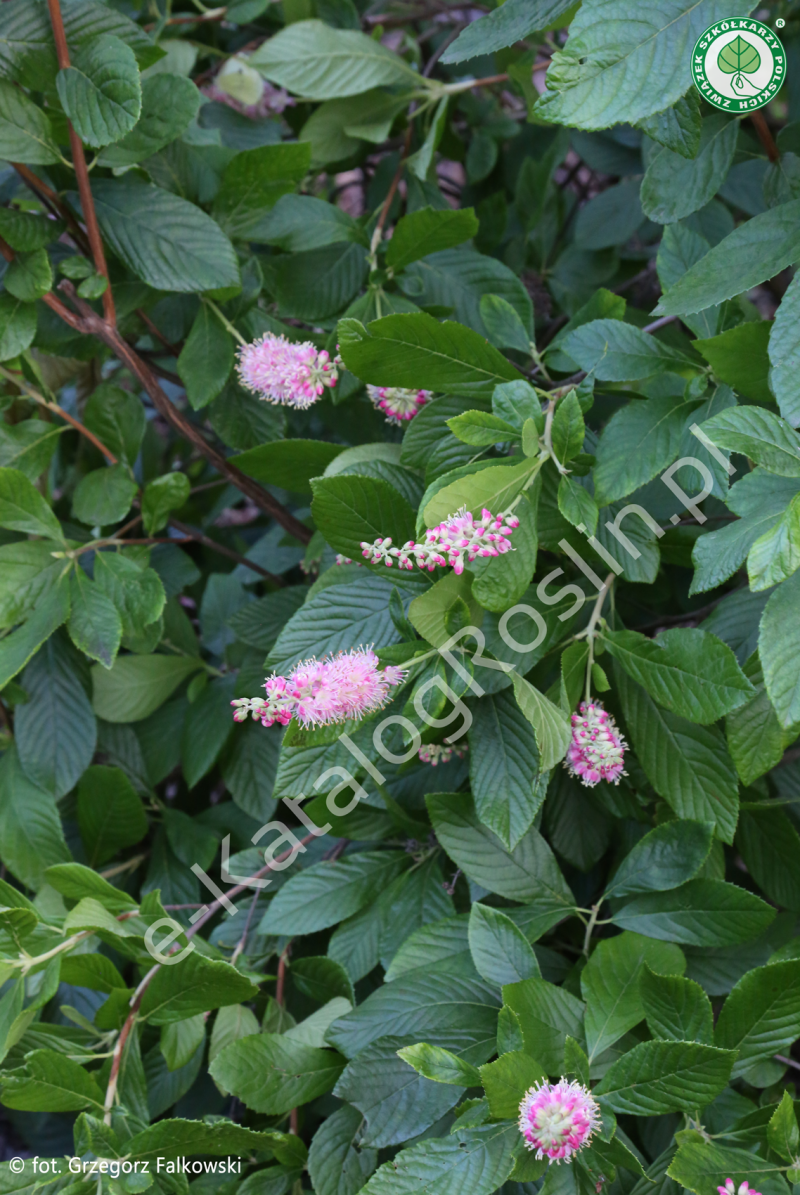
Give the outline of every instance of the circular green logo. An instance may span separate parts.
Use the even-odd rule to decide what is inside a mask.
[[[692,73],[695,85],[706,100],[720,110],[741,113],[761,108],[775,98],[786,76],[786,56],[781,42],[768,26],[757,20],[744,17],[734,17],[716,23],[708,28],[697,41],[692,60]]]

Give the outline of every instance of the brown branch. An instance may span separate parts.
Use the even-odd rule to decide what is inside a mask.
[[[101,452],[112,465],[118,464],[118,460],[114,455],[88,428],[57,404],[48,400],[25,381],[22,377],[18,377],[15,372],[0,365],[0,375],[5,376],[25,394],[37,403],[63,419],[88,440]]]
[[[774,139],[771,131],[762,112],[760,111],[751,112],[751,120],[759,139],[767,154],[769,161],[774,164],[780,160],[780,152]]]
[[[149,366],[121,336],[115,327],[111,327],[86,303],[80,298],[70,280],[63,280],[59,288],[70,298],[79,315],[70,312],[68,322],[82,332],[95,335],[108,346],[142,386],[160,414],[224,476],[260,508],[303,544],[309,544],[313,532],[256,482],[249,478],[205,440],[200,430],[188,420],[169,399],[158,383]]]
[[[102,297],[105,320],[112,327],[116,327],[116,313],[107,265],[92,195],[87,165],[82,143],[72,124],[68,120],[68,130],[72,157],[85,225],[96,271],[106,279],[107,285]],[[59,0],[47,0],[49,14],[53,31],[59,68],[63,70],[70,68],[70,58]]]
[[[267,580],[279,587],[285,587],[286,583],[283,578],[273,574],[234,550],[217,542],[200,532],[196,532],[186,525],[171,517],[170,525],[174,527],[189,539],[221,554],[236,562],[249,568]]]
[[[78,246],[87,256],[91,256],[91,250],[85,233],[71,211],[59,196],[26,166],[20,163],[13,162],[13,167],[36,197],[55,215],[63,219],[67,224],[73,238]]]
[[[141,308],[136,308],[136,315],[142,320],[150,334],[162,343],[169,354],[177,358],[180,354],[180,350],[175,346],[169,343],[150,318]]]

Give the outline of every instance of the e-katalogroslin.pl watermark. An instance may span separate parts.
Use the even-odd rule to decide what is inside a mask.
[[[442,730],[461,720],[444,741],[454,745],[471,729],[472,715],[462,698],[466,692],[478,698],[486,693],[474,674],[477,667],[511,674],[515,663],[485,657],[486,639],[480,627],[463,626],[442,645],[408,662],[412,667],[437,654],[447,663],[465,687],[458,695],[440,674],[434,674],[414,691],[413,710],[426,727]],[[557,615],[561,623],[575,616],[589,599],[601,604],[612,582],[625,568],[582,524],[577,529],[610,571],[604,580],[565,538],[558,545],[596,590],[596,597],[573,582],[549,594],[547,588],[564,575],[564,569],[556,567],[537,584],[536,595],[543,605],[550,607],[574,598],[569,607]],[[660,480],[700,526],[708,520],[698,505],[712,494],[716,480],[707,464],[693,455],[679,458],[661,474]],[[422,744],[419,727],[403,714],[391,713],[380,720],[371,737],[377,755],[393,766],[404,764],[418,754]],[[526,603],[518,603],[500,617],[497,630],[504,644],[519,659],[537,649],[548,635],[548,626],[540,611]],[[308,849],[291,828],[276,818],[262,825],[250,839],[256,847],[274,833],[264,848],[264,870],[283,871]],[[175,965],[195,949],[192,940],[184,938],[186,928],[167,916],[149,925],[144,940],[152,959],[160,965]],[[326,769],[313,784],[318,793],[332,778],[339,781],[326,795],[327,810],[336,818],[345,817],[369,796],[349,769],[337,764]],[[603,525],[633,561],[642,554],[622,528],[626,519],[636,515],[658,540],[667,532],[643,506],[631,502]],[[266,875],[237,876],[230,873],[230,835],[222,840],[220,882],[236,886],[237,894],[244,888],[263,890],[273,881]],[[337,740],[354,759],[354,770],[382,786],[387,778],[344,730]],[[190,868],[214,898],[214,911],[220,909],[232,917],[239,913],[231,898],[197,862]],[[333,824],[317,825],[303,810],[306,794],[294,798],[282,797],[282,803],[314,838],[328,835]],[[730,477],[737,470],[696,423],[689,430]],[[696,495],[688,495],[674,477],[681,468],[694,468],[702,479],[703,487]],[[425,707],[425,697],[436,688],[451,706],[444,718],[434,717]],[[515,616],[528,616],[536,632],[529,641],[520,641],[508,627]],[[383,737],[395,726],[401,727],[410,745],[402,752],[391,751]],[[213,909],[206,903],[189,918],[191,925],[207,917]],[[470,668],[465,667],[463,642],[473,640],[476,648],[469,658]],[[672,525],[681,523],[681,515],[671,515]],[[350,795],[340,802],[339,797],[347,791]]]

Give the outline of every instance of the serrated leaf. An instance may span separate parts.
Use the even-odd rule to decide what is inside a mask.
[[[717,192],[727,176],[735,153],[739,127],[738,122],[718,113],[704,120],[697,154],[691,158],[663,147],[651,157],[642,185],[641,197],[645,216],[659,224],[670,224],[682,219],[706,205]]]
[[[800,836],[791,821],[781,809],[754,806],[741,812],[736,842],[749,871],[765,894],[783,908],[800,908]]]
[[[485,1090],[492,1118],[515,1120],[519,1117],[520,1104],[527,1090],[546,1079],[547,1075],[538,1061],[525,1052],[519,1051],[504,1052],[496,1061],[480,1067],[480,1080]]]
[[[583,1028],[584,1004],[564,988],[559,988],[538,976],[503,988],[503,1003],[517,1015],[522,1030],[526,1053],[539,1062],[548,1074],[559,1074],[563,1071],[565,1041],[568,1036],[583,1041]]]
[[[743,1074],[756,1062],[764,1060],[783,1050],[800,1035],[800,960],[790,960],[756,968],[748,972],[734,987],[723,1006],[714,1032],[717,1046],[738,1052],[733,1072],[733,1078]]]
[[[261,933],[292,934],[306,934],[333,925],[356,912],[380,893],[407,866],[408,858],[398,851],[365,851],[333,863],[319,863],[307,868],[284,884],[272,902],[261,924]]]
[[[106,147],[99,156],[100,164],[113,168],[133,164],[144,160],[155,154],[181,135],[196,115],[201,101],[200,93],[193,81],[178,74],[160,73],[141,79],[141,114],[134,128],[114,144]]]
[[[775,910],[760,898],[736,885],[717,880],[695,879],[678,888],[665,893],[643,895],[634,899],[615,912],[612,919],[619,926],[654,938],[700,947],[719,947],[733,945],[755,939],[774,920]]]
[[[386,263],[397,274],[412,262],[421,259],[430,253],[458,245],[474,236],[478,229],[478,221],[471,207],[457,211],[445,210],[438,211],[426,206],[403,217],[396,225],[387,249]]]
[[[463,1129],[443,1139],[430,1139],[404,1150],[393,1160],[382,1164],[363,1189],[363,1195],[458,1195],[467,1190],[473,1195],[492,1195],[510,1174],[514,1163],[513,1150],[518,1138],[516,1125],[510,1126],[506,1122],[472,1129]]]
[[[469,737],[470,752],[469,757],[471,788],[479,817],[511,850],[515,847],[532,823],[544,801],[549,775],[541,769],[538,754],[526,719],[509,692],[485,696],[475,703]]]
[[[694,877],[706,860],[711,849],[713,827],[706,823],[688,820],[674,820],[658,826],[640,839],[624,859],[605,890],[604,898],[632,895],[639,892],[664,891],[677,887]]]
[[[784,295],[773,322],[769,342],[769,358],[772,369],[771,382],[783,418],[793,427],[800,426],[800,389],[798,385],[798,369],[800,365],[800,339],[799,328],[800,284],[793,280]]]
[[[469,924],[469,938],[470,950],[477,972],[488,982],[501,986],[542,975],[534,953],[525,936],[514,923],[500,911],[476,902],[472,907]]]
[[[481,1076],[478,1070],[468,1062],[444,1048],[423,1043],[400,1048],[397,1052],[399,1057],[420,1074],[433,1081],[465,1087],[478,1086],[481,1082]]]
[[[21,1110],[58,1112],[77,1111],[90,1107],[100,1111],[103,1107],[103,1096],[96,1081],[80,1064],[53,1050],[38,1049],[26,1054],[24,1067],[3,1073],[3,1102],[7,1107]]]
[[[212,1077],[254,1111],[268,1112],[273,1115],[282,1113],[323,1094],[333,1087],[344,1066],[344,1059],[334,1051],[315,1048],[296,1041],[291,1041],[278,1034],[264,1033],[240,1039],[220,1052],[209,1067]]]
[[[60,100],[79,137],[87,144],[96,147],[120,140],[137,122],[141,113],[142,93],[137,63],[132,49],[117,37],[110,34],[100,34],[82,43],[70,66],[59,71],[56,82]]]
[[[177,362],[177,371],[184,385],[191,406],[197,410],[206,406],[221,393],[229,377],[234,364],[234,344],[231,336],[218,317],[207,304],[202,304],[198,312]]]
[[[59,155],[49,120],[45,113],[33,103],[23,91],[2,80],[0,84],[0,152],[6,160],[19,161],[31,165],[48,165],[59,161]]]
[[[539,752],[542,770],[551,770],[564,756],[571,740],[571,729],[567,716],[526,680],[513,672],[512,677],[515,698],[523,714],[533,727]]]
[[[480,24],[474,22],[461,32],[456,40],[444,53],[441,60],[445,63],[455,63],[504,48],[524,39],[534,32],[559,27],[562,18],[568,15],[573,5],[573,0],[511,0],[510,7],[503,13],[498,9],[480,18]]]
[[[770,597],[761,620],[759,636],[759,654],[764,674],[766,689],[782,727],[787,728],[800,722],[800,680],[794,663],[800,640],[800,622],[797,615],[800,604],[800,574],[796,573],[787,581],[783,582]]]
[[[727,1085],[736,1053],[732,1051],[694,1043],[652,1041],[639,1044],[612,1065],[594,1090],[603,1105],[614,1112],[648,1116],[659,1115],[672,1111],[684,1111],[689,1113],[710,1103]]]
[[[615,412],[604,429],[597,448],[597,465],[594,473],[596,502],[602,506],[625,496],[656,477],[678,456],[684,426],[695,404],[693,400],[680,397],[666,397],[631,403]]]
[[[708,997],[699,984],[682,976],[657,974],[645,963],[639,978],[640,995],[648,1026],[654,1038],[712,1045],[714,1040],[713,1011]]]
[[[100,665],[95,665],[92,670],[94,708],[107,722],[135,722],[146,718],[160,707],[181,683],[201,667],[200,659],[158,655],[141,656],[132,655],[117,658],[111,670],[107,670]]]

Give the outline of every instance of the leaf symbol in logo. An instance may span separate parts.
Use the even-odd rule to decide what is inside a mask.
[[[718,57],[718,67],[724,73],[733,75],[732,84],[740,92],[746,81],[743,77],[743,73],[752,74],[757,71],[761,63],[761,57],[756,47],[749,41],[738,36],[723,48]]]

